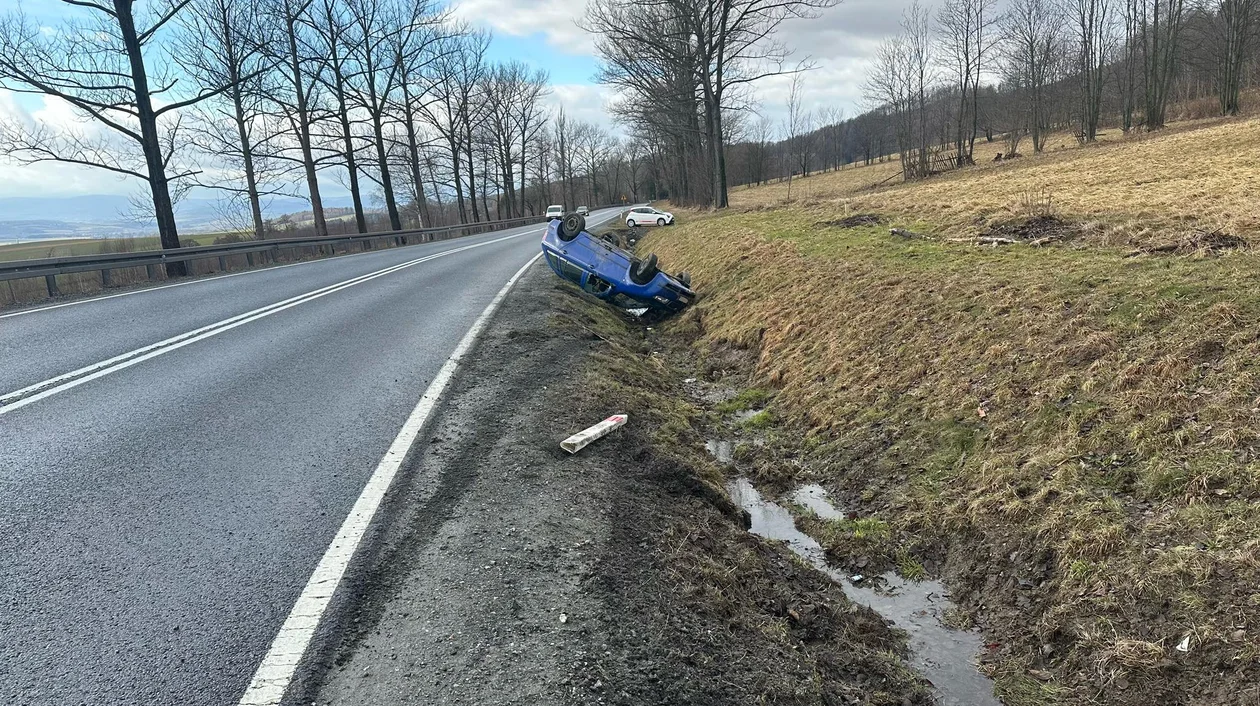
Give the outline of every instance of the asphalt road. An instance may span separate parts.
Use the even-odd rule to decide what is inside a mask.
[[[236,704],[325,549],[418,399],[461,338],[510,276],[539,251],[540,225],[450,241],[346,256],[0,317],[0,705],[169,704]],[[130,353],[134,364],[67,388],[40,388],[38,383]],[[235,325],[150,358],[133,352],[235,318]],[[324,289],[324,295],[281,308],[269,306]],[[382,270],[442,252],[451,253],[382,274]],[[613,210],[591,214],[591,224],[616,216]],[[22,400],[7,394],[31,388]]]

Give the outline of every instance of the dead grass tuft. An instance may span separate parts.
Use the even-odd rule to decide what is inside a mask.
[[[1165,649],[1162,645],[1143,640],[1117,637],[1104,649],[1099,654],[1098,661],[1101,668],[1107,668],[1118,665],[1128,668],[1153,669],[1159,666],[1165,655]]]

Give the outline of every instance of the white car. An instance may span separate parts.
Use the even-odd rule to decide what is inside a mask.
[[[564,209],[563,205],[551,205],[547,208],[546,215],[548,221],[560,219],[564,217]]]
[[[583,205],[578,207],[577,212],[580,215],[585,216],[589,216],[589,210],[587,206]]]
[[[635,227],[641,225],[655,225],[660,226],[671,225],[675,222],[673,214],[650,207],[635,207],[626,213],[626,224],[630,227]]]

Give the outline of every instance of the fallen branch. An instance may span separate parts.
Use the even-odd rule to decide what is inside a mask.
[[[1010,238],[991,236],[981,236],[976,238],[976,243],[983,245],[1010,245],[1017,244],[1019,241]]]
[[[892,235],[908,239],[917,238],[924,238],[924,236],[909,230],[900,228],[890,228],[890,234]]]

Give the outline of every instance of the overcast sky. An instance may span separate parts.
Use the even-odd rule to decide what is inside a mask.
[[[488,57],[493,60],[518,59],[548,71],[553,85],[552,104],[563,105],[568,115],[616,130],[604,110],[610,92],[594,82],[597,65],[592,39],[577,26],[587,0],[458,0],[456,14],[474,25],[489,29],[495,34]],[[805,99],[807,108],[837,107],[851,116],[862,109],[862,85],[866,69],[878,43],[894,33],[907,0],[848,0],[824,12],[819,19],[784,23],[778,38],[794,51],[793,61],[810,57],[818,68],[805,76]],[[135,193],[137,185],[99,170],[52,164],[24,167],[0,162],[0,197]],[[0,91],[0,120],[38,120],[66,129],[91,129],[76,120],[72,111],[57,101],[29,96],[16,96]],[[762,112],[777,121],[782,117],[789,80],[778,77],[765,80],[754,89]],[[59,14],[85,12],[52,0],[23,0],[23,11],[55,26]],[[330,175],[327,187],[331,194],[342,193],[342,187]]]

